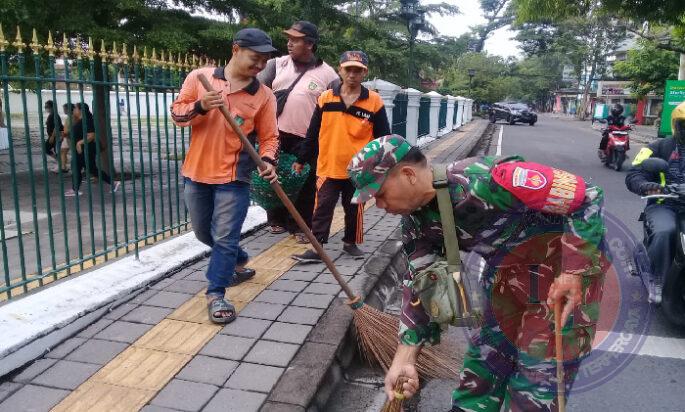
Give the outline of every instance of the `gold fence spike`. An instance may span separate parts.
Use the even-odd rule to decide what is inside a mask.
[[[66,33],[63,33],[63,38],[62,45],[61,49],[60,49],[62,53],[64,58],[68,58],[70,50],[69,46],[69,42],[67,38]]]
[[[163,69],[165,69],[167,68],[167,64],[165,58],[165,53],[163,49],[160,53],[160,58],[158,62]]]
[[[137,46],[135,44],[134,46],[132,56],[134,63],[138,63],[140,59],[140,57],[137,50]]]
[[[190,70],[191,66],[190,65],[189,56],[187,52],[185,55],[184,63],[184,67],[186,70],[186,71]]]
[[[179,70],[182,70],[184,67],[184,63],[180,52],[179,51],[178,57],[177,66]]]
[[[194,69],[198,68],[197,64],[198,62],[197,57],[194,53],[192,56],[192,69]]]
[[[147,46],[144,46],[143,56],[142,61],[144,66],[145,66],[149,65],[150,61],[148,57],[147,48]]]
[[[113,41],[113,45],[112,50],[109,55],[114,63],[120,63],[121,59],[121,55],[118,50],[117,47],[116,41]]]
[[[77,60],[82,60],[83,58],[84,51],[83,50],[82,41],[80,37],[81,36],[77,36],[75,41],[75,45],[74,52],[76,56]],[[89,48],[88,53],[90,53],[92,49],[92,47],[90,47],[92,44],[89,39]]]
[[[123,64],[128,64],[128,63],[129,57],[128,59],[127,44],[125,43],[123,43],[121,57]]]
[[[5,38],[4,35],[2,28],[2,25],[0,22],[0,52],[4,52],[7,45],[8,47],[9,43]]]
[[[34,54],[38,54],[43,49],[42,45],[38,43],[37,32],[36,34],[36,30],[34,27],[32,34],[32,41],[29,45],[33,53]]]
[[[173,55],[171,51],[168,51],[168,57],[167,61],[170,69],[172,69],[172,70],[176,68],[176,63],[173,57]]]
[[[17,32],[15,41],[12,45],[17,48],[17,49],[19,53],[23,53],[23,48],[24,50],[25,46],[22,40],[19,26],[17,26]]]
[[[50,57],[54,57],[54,53],[56,49],[56,48],[53,41],[52,35],[50,30],[49,32],[47,42],[47,46],[46,44],[45,49],[48,53]]]
[[[98,54],[102,62],[107,62],[109,55],[106,49],[104,40],[102,38],[101,41],[100,50]]]
[[[156,49],[157,48],[153,48],[152,50],[152,54],[150,60],[150,61],[153,66],[156,66],[158,62],[157,58]]]

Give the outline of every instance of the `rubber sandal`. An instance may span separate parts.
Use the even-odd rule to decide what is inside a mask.
[[[226,324],[232,322],[236,319],[236,311],[235,307],[224,298],[217,298],[208,303],[208,311],[209,319],[213,322],[219,324]],[[229,312],[231,315],[223,317],[221,316],[214,316],[218,312]]]
[[[295,236],[295,240],[297,244],[309,244],[310,242],[308,238],[302,233],[297,233],[293,236]]]
[[[235,269],[234,274],[232,286],[246,281],[254,277],[256,273],[255,269],[248,268],[244,268],[240,270]]]
[[[271,226],[270,231],[271,234],[281,234],[286,232],[286,228],[281,226],[275,225],[273,226]]]

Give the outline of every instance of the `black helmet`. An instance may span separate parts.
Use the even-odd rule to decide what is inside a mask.
[[[615,103],[611,109],[611,115],[615,117],[617,117],[621,115],[623,113],[624,109],[622,105],[618,103]]]

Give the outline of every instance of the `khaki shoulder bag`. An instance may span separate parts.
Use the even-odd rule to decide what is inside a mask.
[[[482,317],[480,306],[482,302],[480,288],[475,279],[467,279],[462,270],[457,236],[452,204],[447,184],[446,165],[439,164],[433,166],[433,185],[437,192],[437,198],[443,232],[445,259],[439,259],[428,267],[420,271],[415,275],[412,287],[418,299],[412,305],[422,304],[432,321],[438,324],[444,329],[448,325],[473,327],[479,323]]]

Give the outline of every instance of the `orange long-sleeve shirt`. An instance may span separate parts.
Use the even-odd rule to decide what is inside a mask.
[[[262,158],[275,159],[278,147],[278,132],[276,118],[276,99],[271,90],[256,79],[245,88],[231,92],[229,82],[224,75],[224,67],[218,68],[203,68],[192,71],[186,78],[177,98],[172,104],[171,111],[172,120],[180,127],[192,126],[189,149],[186,155],[182,170],[183,175],[196,182],[211,184],[222,184],[238,180],[248,182],[255,165],[246,152],[238,136],[232,129],[219,110],[202,111],[200,99],[206,92],[198,78],[198,74],[203,74],[221,95],[226,106],[244,133],[254,145],[255,139],[259,144],[259,153]]]

